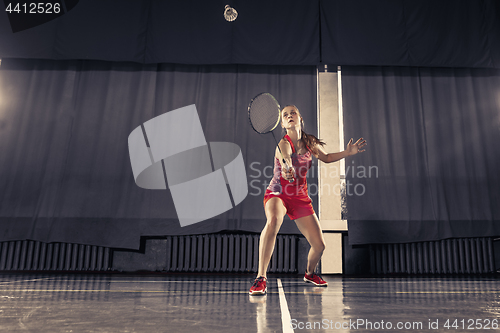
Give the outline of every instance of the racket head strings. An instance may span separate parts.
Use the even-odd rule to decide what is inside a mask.
[[[280,121],[281,110],[278,102],[271,94],[267,93],[261,93],[254,98],[250,103],[248,109],[248,114],[250,123],[253,129],[257,132],[261,134],[272,132],[278,125]]]
[[[283,163],[287,169],[291,169],[284,158],[273,130],[277,127],[281,119],[281,109],[279,104],[275,98],[269,93],[261,93],[252,99],[248,107],[248,115],[250,124],[255,131],[261,134],[265,134],[271,132],[283,161]],[[289,182],[294,182],[294,179],[290,179]]]

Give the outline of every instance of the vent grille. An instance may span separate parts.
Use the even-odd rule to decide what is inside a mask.
[[[142,262],[151,264],[155,267],[161,267],[161,270],[169,272],[258,272],[259,235],[215,234],[188,236],[169,236],[162,240],[164,246],[166,262],[152,262],[158,259],[153,253],[133,254],[140,256]],[[35,241],[8,241],[0,243],[0,271],[107,271],[112,270],[113,257],[125,252],[104,247],[66,243],[46,243]],[[278,235],[268,271],[272,273],[297,273],[298,236],[294,235]],[[133,263],[123,263],[131,268],[123,266],[123,270],[133,270]]]
[[[371,245],[371,274],[391,274],[395,273],[418,274],[476,274],[491,273],[495,272],[493,243],[491,238],[461,238],[457,239],[450,239],[438,241],[398,244],[381,244]]]
[[[105,271],[110,270],[110,249],[104,247],[65,243],[46,243],[35,241],[10,241],[6,242],[0,242],[0,271],[20,271],[24,270],[33,271],[43,270],[58,271]]]
[[[181,236],[170,236],[166,238],[167,246],[167,254],[166,271],[181,272],[258,272],[259,235],[209,234],[211,235]],[[293,235],[277,235],[275,247],[269,266],[268,273],[297,273],[297,247],[298,237]]]

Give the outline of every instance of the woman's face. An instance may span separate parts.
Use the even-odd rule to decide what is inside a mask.
[[[300,128],[301,124],[301,119],[300,114],[297,108],[293,106],[286,106],[282,111],[282,127],[286,129],[297,127]]]

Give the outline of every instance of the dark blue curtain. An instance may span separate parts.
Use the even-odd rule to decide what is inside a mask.
[[[342,67],[345,132],[355,137],[362,136],[368,140],[369,144],[367,151],[354,157],[346,162],[346,181],[351,187],[351,195],[347,195],[347,204],[349,227],[349,240],[351,244],[416,242],[459,237],[487,237],[500,235],[500,149],[496,146],[500,139],[500,71],[491,69],[456,69],[385,67]]]
[[[63,242],[125,248],[139,248],[140,236],[157,236],[183,234],[197,234],[226,231],[261,232],[265,222],[262,199],[266,183],[271,179],[275,144],[272,136],[256,134],[249,125],[247,107],[251,98],[263,91],[272,92],[282,105],[295,104],[301,109],[310,132],[316,133],[316,67],[223,65],[217,66],[169,65],[148,65],[91,61],[4,60],[0,72],[0,217],[0,241],[32,239],[47,242]],[[170,191],[142,189],[135,184],[128,149],[128,135],[137,127],[156,116],[195,103],[207,142],[232,142],[239,146],[243,155],[249,186],[249,193],[243,202],[234,208],[214,218],[188,226],[180,227]],[[285,233],[299,233],[294,223],[285,223],[281,231]]]

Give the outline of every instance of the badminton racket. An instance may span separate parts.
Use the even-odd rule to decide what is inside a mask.
[[[280,123],[281,113],[281,109],[279,104],[275,98],[269,93],[261,93],[254,97],[249,104],[248,109],[248,115],[251,126],[258,134],[266,134],[270,132],[272,134],[282,158],[283,163],[288,171],[291,169],[284,158],[276,138],[273,131],[278,125]],[[288,181],[293,182],[293,178]]]

